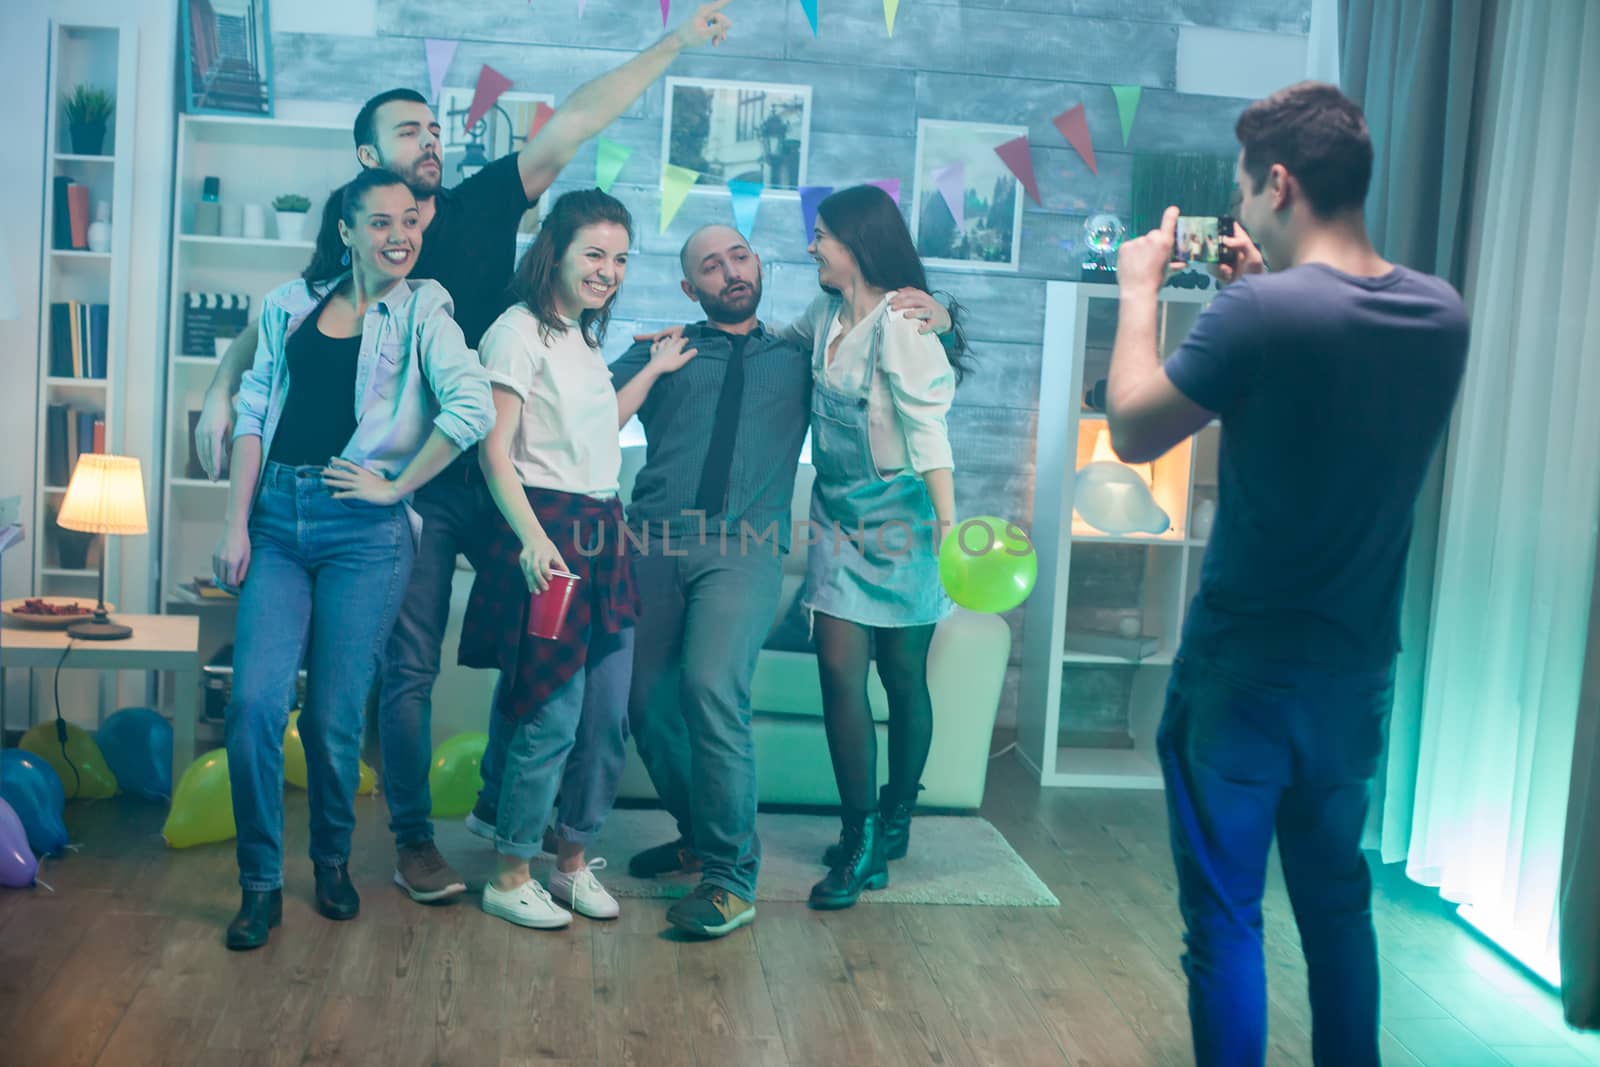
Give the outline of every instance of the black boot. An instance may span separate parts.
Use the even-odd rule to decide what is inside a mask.
[[[924,788],[919,784],[907,795],[895,796],[887,785],[880,790],[880,811],[885,858],[890,861],[904,858],[908,851],[910,828],[917,795]]]
[[[912,795],[912,800],[896,800],[887,785],[881,788],[879,809],[886,861],[904,858],[908,850],[910,824],[915,805],[915,795],[925,788],[919,784]],[[844,847],[844,835],[842,831],[840,841],[826,848],[823,855],[823,865],[830,867],[836,866],[842,857]]]
[[[355,918],[359,911],[359,897],[348,876],[346,864],[335,866],[315,865],[315,906],[322,915],[333,920],[347,920]]]
[[[818,909],[838,909],[853,906],[863,891],[884,889],[889,883],[880,828],[880,818],[876,812],[845,812],[841,843],[843,854],[824,879],[812,887],[809,900],[810,907]]]
[[[243,890],[240,910],[227,928],[225,940],[226,947],[231,950],[242,951],[258,948],[267,943],[270,929],[281,924],[282,908],[282,897],[281,888],[267,891]]]

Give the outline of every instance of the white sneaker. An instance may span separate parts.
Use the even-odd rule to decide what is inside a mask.
[[[608,920],[617,918],[620,914],[620,905],[599,882],[593,872],[605,868],[607,862],[603,857],[590,860],[586,867],[572,873],[555,870],[550,874],[549,889],[552,896],[578,913],[592,919]]]
[[[572,913],[556,905],[544,888],[535,880],[531,879],[513,890],[499,890],[491,881],[485,884],[482,896],[482,907],[485,912],[521,926],[537,929],[557,929],[567,927],[572,921]]]

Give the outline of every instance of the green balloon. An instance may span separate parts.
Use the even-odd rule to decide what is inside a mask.
[[[226,750],[218,749],[202,755],[182,775],[176,787],[167,819],[162,833],[168,847],[180,849],[202,844],[224,841],[236,837],[236,831]]]
[[[944,588],[955,603],[966,609],[983,613],[1003,613],[1020,605],[1032,591],[1037,578],[1037,556],[1025,529],[995,516],[982,516],[962,521],[942,542],[939,554],[939,571]]]
[[[432,816],[436,818],[450,818],[464,816],[474,807],[481,784],[479,768],[489,737],[483,733],[461,733],[450,738],[435,749],[429,773],[429,786],[432,799]]]

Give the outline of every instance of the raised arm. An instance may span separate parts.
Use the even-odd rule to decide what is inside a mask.
[[[682,50],[708,42],[718,46],[726,36],[731,21],[721,11],[732,0],[716,0],[700,7],[691,17],[656,44],[624,64],[581,86],[557,109],[537,135],[521,149],[518,158],[519,170],[527,197],[531,201],[544,194],[582,144],[599,133],[614,120],[660,76]]]

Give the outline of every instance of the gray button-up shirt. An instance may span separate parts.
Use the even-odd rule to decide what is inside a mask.
[[[759,324],[746,343],[744,388],[728,485],[728,507],[721,523],[709,523],[710,537],[725,524],[731,548],[742,535],[753,552],[758,538],[770,545],[774,527],[780,549],[787,552],[790,544],[790,507],[800,450],[809,425],[812,376],[809,351]],[[629,525],[654,537],[664,530],[675,537],[700,536],[703,518],[694,506],[714,427],[716,407],[733,348],[727,334],[701,321],[685,331],[699,352],[684,367],[658,379],[638,413],[647,437],[646,462],[638,474],[628,508]],[[614,386],[619,390],[649,363],[649,343],[637,343],[611,364]]]

